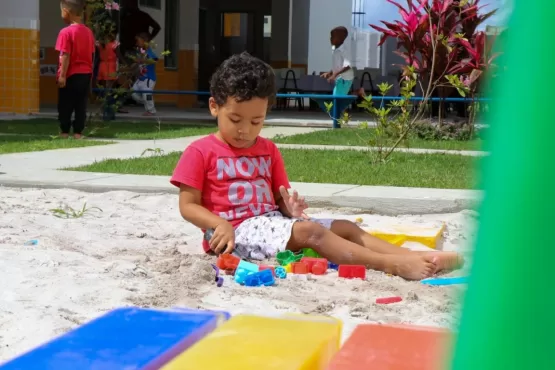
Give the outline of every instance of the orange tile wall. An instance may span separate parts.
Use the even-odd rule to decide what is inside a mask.
[[[38,30],[10,28],[0,29],[0,112],[7,113],[17,113],[24,114],[35,113],[39,111],[39,55],[40,35]]]

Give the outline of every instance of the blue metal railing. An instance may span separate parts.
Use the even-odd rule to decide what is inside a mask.
[[[341,112],[337,112],[337,100],[357,100],[359,96],[351,95],[312,94],[297,93],[293,94],[285,93],[278,93],[276,98],[292,98],[297,99],[306,98],[322,100],[328,100],[333,103],[332,107],[331,116],[333,123],[333,128],[340,128],[338,117]],[[206,96],[210,96],[210,92],[204,91],[191,91],[169,90],[159,90],[147,91],[133,90],[132,93],[139,93],[162,95],[183,95]],[[422,97],[411,97],[409,101],[415,101],[444,102],[488,102],[492,100],[488,98],[477,98],[473,99],[469,98],[442,98],[432,97],[425,99]],[[370,98],[374,101],[393,101],[403,99],[403,97],[397,96],[373,96]],[[96,88],[92,91],[102,93],[108,91],[113,91],[116,89],[106,89]]]

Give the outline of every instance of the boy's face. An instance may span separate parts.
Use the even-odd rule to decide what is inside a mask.
[[[254,98],[248,101],[238,102],[231,96],[224,105],[219,106],[212,97],[209,101],[209,106],[212,116],[217,118],[219,132],[222,138],[230,145],[236,148],[249,148],[254,144],[261,131],[267,113],[268,105],[268,99]]]
[[[341,32],[336,31],[332,31],[330,35],[330,41],[331,45],[336,46],[336,47],[341,45],[344,41],[345,38]]]
[[[136,43],[138,47],[143,48],[145,47],[146,43],[146,42],[143,38],[139,37],[136,37]]]

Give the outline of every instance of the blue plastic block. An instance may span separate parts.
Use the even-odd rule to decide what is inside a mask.
[[[275,284],[275,280],[272,271],[268,269],[247,275],[245,279],[245,285],[250,287],[263,286],[261,285],[267,286],[271,286]]]
[[[338,266],[340,265],[334,264],[328,261],[328,269],[338,270]]]
[[[236,282],[240,284],[244,284],[245,280],[245,279],[249,274],[258,272],[260,267],[256,264],[241,260],[237,267],[234,278]]]
[[[1,370],[19,370],[23,369],[58,370],[120,370],[124,369],[143,370],[158,369],[215,329],[219,322],[227,317],[216,312],[185,310],[176,309],[168,311],[130,307],[114,310],[16,358],[0,366]]]
[[[279,266],[275,268],[275,273],[277,277],[281,279],[285,279],[287,277],[287,273],[285,269],[281,266]]]
[[[421,283],[423,284],[435,286],[443,286],[447,285],[464,284],[468,283],[468,277],[454,277],[452,278],[434,278],[422,280]]]

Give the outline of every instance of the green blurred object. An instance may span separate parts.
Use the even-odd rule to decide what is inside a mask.
[[[278,262],[281,266],[285,266],[291,263],[297,262],[301,260],[304,256],[302,252],[298,254],[294,254],[292,251],[288,250],[285,251],[277,253],[276,258]]]
[[[470,281],[464,304],[452,369],[457,370],[492,370],[555,369],[555,354],[553,348],[555,329],[555,304],[553,267],[555,260],[552,231],[554,227],[553,212],[555,208],[555,155],[552,142],[555,135],[555,115],[550,102],[551,76],[555,54],[555,43],[552,36],[552,15],[546,9],[552,9],[554,3],[545,1],[514,1],[514,10],[508,30],[508,41],[503,48],[506,52],[503,59],[507,66],[502,78],[494,84],[495,93],[489,122],[491,129],[488,145],[492,155],[485,161],[482,171],[485,192]]]
[[[318,258],[320,258],[320,256],[317,252],[312,249],[308,248],[306,248],[302,250],[302,255],[303,253],[304,257]]]

